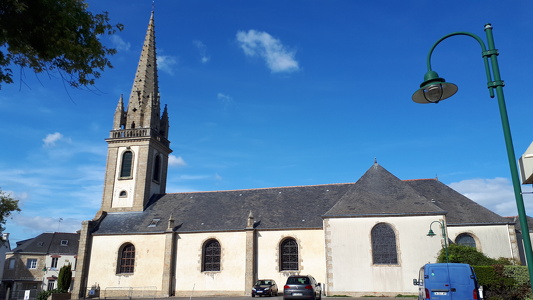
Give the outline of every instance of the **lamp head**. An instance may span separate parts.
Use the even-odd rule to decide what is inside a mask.
[[[436,72],[430,70],[425,74],[424,78],[424,82],[420,84],[420,88],[413,94],[412,99],[414,102],[423,104],[432,103],[437,103],[442,100],[449,98],[457,92],[458,88],[455,84],[451,83],[447,83],[444,78],[440,78]]]
[[[428,231],[427,236],[428,236],[432,237],[436,235],[430,227],[429,233]]]

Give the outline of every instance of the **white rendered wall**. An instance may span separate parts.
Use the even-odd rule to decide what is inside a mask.
[[[326,288],[328,296],[341,295],[357,296],[374,295],[381,295],[394,296],[398,294],[417,294],[417,287],[412,284],[412,279],[417,277],[419,268],[426,263],[435,261],[442,242],[441,231],[437,223],[433,224],[433,229],[437,236],[429,237],[427,235],[431,222],[443,220],[445,216],[412,216],[408,217],[329,218],[324,221],[326,233],[326,251],[328,267],[328,280]],[[390,225],[396,233],[396,244],[398,251],[398,265],[374,265],[372,259],[371,230],[376,224],[384,222]]]
[[[123,289],[132,287],[141,288],[145,288],[151,290],[161,290],[164,259],[165,234],[151,235],[123,235],[93,236],[91,256],[87,283],[89,287],[93,285],[100,285],[100,297],[104,297],[104,293],[106,289],[114,289],[119,288]],[[117,265],[120,247],[126,243],[132,243],[135,247],[135,258],[134,273],[129,275],[121,274],[117,274]]]
[[[278,286],[280,293],[282,293],[284,285],[288,276],[296,274],[303,275],[312,275],[316,280],[322,284],[326,282],[326,271],[324,245],[324,232],[321,230],[304,230],[282,231],[259,231],[257,241],[257,273],[258,279],[274,279]],[[282,240],[289,237],[293,238],[298,242],[299,271],[280,271],[280,264],[279,259],[280,255],[279,250],[280,244]]]
[[[458,235],[464,233],[471,235],[476,242],[476,246],[477,250],[492,258],[498,258],[503,257],[520,259],[516,242],[511,244],[511,241],[516,241],[516,237],[514,234],[514,226],[509,227],[506,223],[501,225],[479,226],[459,226],[461,227],[451,226],[448,227],[448,234],[451,241],[454,243]]]
[[[242,295],[245,283],[246,241],[246,233],[242,231],[239,232],[199,233],[185,234],[179,234],[177,240],[176,283],[176,296],[191,296],[211,295],[214,293],[218,295]],[[220,243],[221,249],[221,270],[216,272],[202,272],[202,248],[205,242],[213,237]]]
[[[134,190],[138,179],[135,175],[138,167],[139,161],[139,146],[130,146],[130,149],[127,149],[127,147],[118,147],[117,163],[117,167],[115,171],[115,186],[113,190],[113,194],[112,205],[113,208],[122,207],[132,207],[133,205]],[[132,179],[120,179],[120,174],[122,163],[122,158],[123,154],[126,150],[131,150],[133,155],[133,163],[131,172],[132,176]],[[120,191],[127,191],[127,197],[120,197]]]

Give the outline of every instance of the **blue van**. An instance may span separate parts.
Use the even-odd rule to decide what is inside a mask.
[[[419,291],[418,300],[424,300],[428,299],[449,300],[457,299],[466,300],[480,300],[479,287],[476,276],[473,269],[469,264],[453,263],[435,263],[425,265],[420,269],[418,279],[413,279],[413,284],[419,286]]]

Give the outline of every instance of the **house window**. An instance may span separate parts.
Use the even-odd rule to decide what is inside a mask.
[[[458,236],[457,237],[455,241],[456,243],[457,244],[471,247],[476,248],[476,244],[475,240],[472,235],[465,233],[463,233]]]
[[[202,271],[220,271],[221,249],[220,243],[216,239],[212,239],[207,241],[204,245],[203,250],[203,264]]]
[[[160,155],[156,155],[155,159],[153,175],[153,179],[154,181],[159,182],[160,180],[161,164],[161,160]]]
[[[61,246],[67,246],[69,241],[67,240],[61,240],[60,243]]]
[[[121,191],[119,195],[119,197],[123,197],[121,198],[127,197],[127,192],[125,191]]]
[[[53,290],[55,287],[55,280],[50,280],[48,281],[47,290],[49,291]]]
[[[27,259],[27,265],[26,263],[27,269],[36,269],[37,267],[37,259]]]
[[[53,269],[57,269],[58,259],[58,257],[53,257],[51,263],[51,268]]]
[[[120,175],[121,178],[128,178],[132,176],[132,169],[133,155],[132,151],[125,151],[122,156],[122,161]]]
[[[15,260],[14,258],[10,258],[8,264],[8,268],[10,269],[14,269],[15,267]]]
[[[374,264],[387,265],[398,264],[397,252],[396,243],[396,236],[394,231],[390,225],[384,223],[380,223],[375,225],[371,231],[372,255]]]
[[[288,239],[283,240],[280,246],[280,270],[284,271],[287,270],[298,270],[298,245],[295,239],[291,238],[286,238]]]
[[[134,245],[130,244],[125,244],[122,248],[120,252],[119,263],[119,268],[118,273],[133,273],[134,271],[135,255],[135,249]]]

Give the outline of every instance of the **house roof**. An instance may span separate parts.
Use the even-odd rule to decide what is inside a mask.
[[[43,233],[34,238],[17,243],[17,247],[8,253],[23,254],[54,254],[77,255],[79,243],[79,234],[75,233],[69,233],[56,232],[52,233]]]
[[[388,216],[409,215],[447,215],[448,224],[499,223],[510,223],[503,218],[460,194],[436,180],[402,181],[376,163],[355,183],[334,184],[225,191],[178,193],[158,195],[153,197],[144,212],[130,212],[108,213],[100,221],[92,234],[128,234],[165,232],[168,227],[168,220],[172,218],[174,222],[172,229],[178,232],[200,232],[242,230],[246,228],[250,212],[254,219],[254,227],[262,230],[275,229],[304,229],[323,228],[323,218],[340,217]]]

